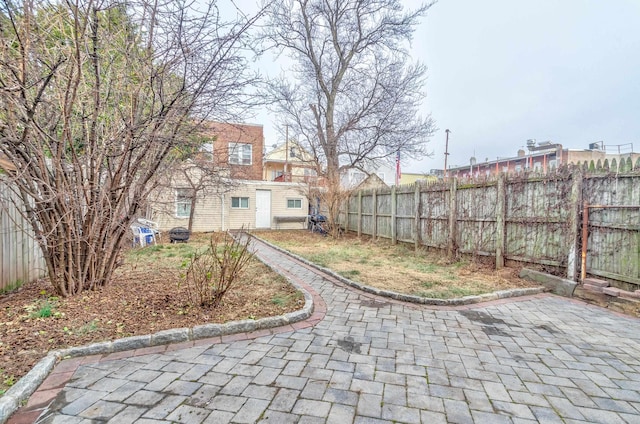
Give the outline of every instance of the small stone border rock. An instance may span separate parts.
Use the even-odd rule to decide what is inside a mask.
[[[51,351],[35,365],[33,369],[24,376],[4,394],[0,398],[0,424],[6,422],[10,417],[37,389],[51,372],[58,361],[74,357],[111,353],[209,338],[278,327],[302,321],[310,317],[314,311],[313,297],[306,289],[272,267],[267,266],[287,279],[294,287],[304,294],[305,303],[302,309],[279,316],[263,318],[258,320],[242,320],[219,324],[205,324],[196,326],[192,328],[182,328],[160,331],[154,334],[128,337],[111,341],[95,343],[83,346]]]
[[[549,290],[544,287],[539,287],[518,289],[502,290],[486,294],[467,296],[459,298],[447,299],[427,298],[419,296],[405,294],[373,287],[358,283],[346,278],[327,268],[318,265],[300,256],[286,250],[252,234],[251,236],[274,249],[289,256],[334,278],[347,285],[368,293],[391,298],[397,300],[419,304],[441,306],[458,306],[484,302],[507,298],[539,294]]]

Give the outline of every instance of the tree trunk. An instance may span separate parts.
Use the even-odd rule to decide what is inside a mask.
[[[194,192],[191,197],[190,210],[188,225],[188,229],[191,234],[192,230],[194,220],[196,205],[196,193]]]

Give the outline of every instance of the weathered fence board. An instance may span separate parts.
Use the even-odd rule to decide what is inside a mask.
[[[32,236],[32,232],[28,222],[22,216],[14,204],[16,197],[11,191],[6,182],[0,178],[0,291],[9,289],[22,283],[34,280],[44,275],[45,265],[40,248]]]
[[[485,185],[463,185],[457,188],[456,206],[457,214],[457,245],[461,253],[466,253],[484,255],[493,255],[496,247],[496,230],[497,182]]]
[[[363,191],[352,196],[348,203],[349,216],[347,229],[373,236],[446,250],[453,255],[460,253],[495,257],[498,269],[507,260],[553,266],[574,281],[577,277],[581,258],[580,215],[584,201],[590,205],[627,205],[625,209],[595,208],[589,214],[588,252],[586,263],[588,273],[640,286],[640,175],[638,171],[625,174],[585,174],[579,167],[543,176],[501,176],[495,180],[479,182],[440,182]]]
[[[447,246],[449,238],[449,189],[448,185],[442,184],[434,184],[426,187],[420,187],[420,201],[422,204],[422,212],[420,216],[420,238],[424,246],[445,249]]]
[[[505,258],[525,262],[529,262],[562,267],[566,267],[569,255],[568,238],[569,231],[570,195],[572,184],[571,176],[553,175],[557,178],[515,179],[506,183],[506,241]]]
[[[589,218],[586,269],[587,273],[602,277],[620,280],[633,286],[627,288],[636,289],[640,283],[640,175],[613,175],[595,176],[585,181],[584,202],[591,207],[588,213]],[[637,206],[637,208],[616,208],[611,206]],[[606,208],[598,208],[597,205],[610,206]]]

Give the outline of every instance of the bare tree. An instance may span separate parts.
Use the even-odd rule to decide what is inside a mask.
[[[273,5],[269,12],[269,22],[263,34],[267,44],[288,55],[294,64],[287,74],[271,82],[269,91],[285,121],[299,134],[316,157],[327,183],[326,204],[330,222],[336,222],[338,204],[344,196],[340,195],[340,173],[349,168],[368,168],[401,152],[403,157],[417,158],[426,154],[426,141],[435,129],[431,118],[419,116],[418,110],[423,99],[426,69],[424,65],[410,63],[407,48],[416,25],[426,13],[431,4],[424,5],[413,11],[404,11],[400,0],[285,0]]]
[[[70,0],[66,2],[29,0],[19,1],[2,0],[0,5],[0,151],[16,169],[9,172],[43,252],[51,282],[57,294],[67,296],[108,284],[129,226],[139,212],[145,198],[154,185],[154,177],[171,150],[196,131],[200,121],[209,118],[223,120],[250,101],[243,90],[253,83],[253,76],[248,75],[243,51],[248,30],[257,18],[240,15],[228,23],[223,19],[215,2],[167,1]]]

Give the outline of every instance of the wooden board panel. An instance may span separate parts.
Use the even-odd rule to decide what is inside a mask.
[[[20,201],[11,190],[6,181],[0,179],[0,290],[10,288],[17,284],[34,280],[45,275],[45,269],[44,260],[39,245],[35,242],[31,228],[28,222],[22,215],[16,204],[20,206]]]

